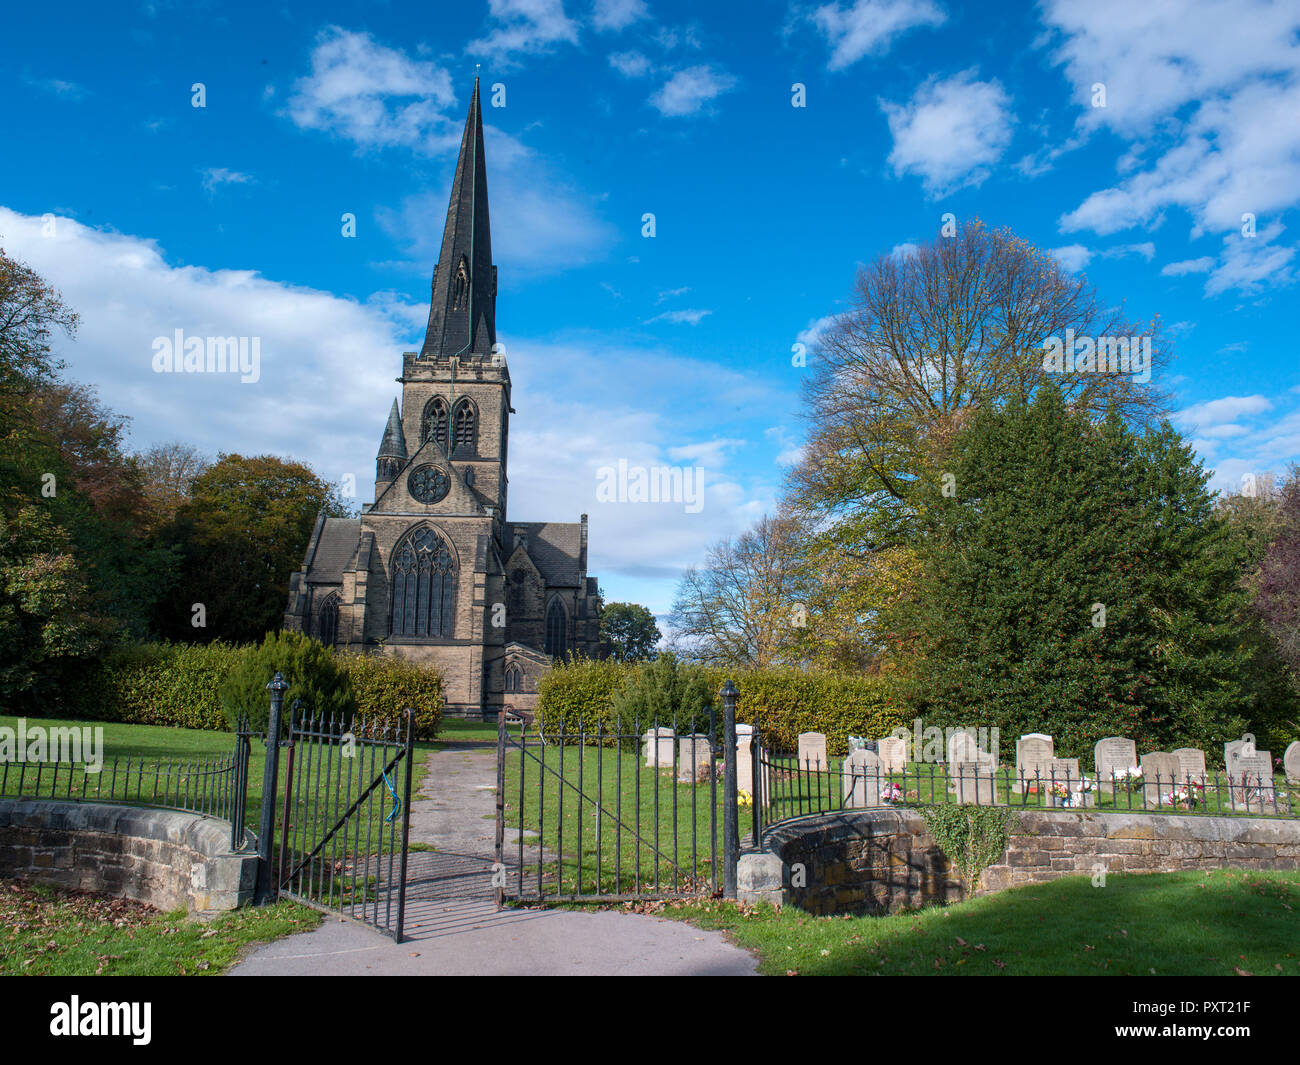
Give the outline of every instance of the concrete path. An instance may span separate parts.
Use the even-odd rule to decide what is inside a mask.
[[[411,812],[411,840],[431,844],[437,851],[413,851],[409,854],[406,923],[408,941],[399,945],[366,926],[329,917],[318,929],[258,947],[230,971],[232,975],[753,975],[756,963],[749,953],[728,943],[721,933],[703,931],[682,922],[615,911],[585,912],[539,909],[497,911],[490,886],[494,857],[496,748],[453,744],[428,756],[429,774]]]

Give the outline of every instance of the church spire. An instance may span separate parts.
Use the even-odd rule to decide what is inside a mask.
[[[395,398],[392,406],[382,441],[377,454],[379,458],[393,458],[405,461],[408,456],[407,449],[401,423],[398,404]]]
[[[495,325],[496,268],[492,262],[486,174],[479,82],[476,76],[453,182],[439,259],[433,275],[430,313],[425,340],[419,355],[423,358],[489,354],[496,342]]]

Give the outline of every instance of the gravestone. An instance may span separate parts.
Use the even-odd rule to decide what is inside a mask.
[[[887,779],[883,773],[879,757],[875,752],[861,749],[853,752],[845,759],[842,770],[843,790],[843,804],[845,808],[858,808],[883,805],[879,794]]]
[[[712,745],[708,736],[704,734],[689,734],[678,738],[678,780],[687,783],[697,783],[708,778],[713,768],[713,758]],[[738,786],[742,786],[745,782],[738,774]]]
[[[995,805],[997,801],[994,770],[990,762],[949,762],[950,786],[955,789],[957,803],[962,804]]]
[[[1066,783],[1072,789],[1077,786],[1082,776],[1078,758],[1053,758],[1043,774],[1049,779],[1061,783]]]
[[[1253,741],[1248,741],[1243,738],[1225,743],[1224,750],[1225,772],[1231,778],[1237,775],[1239,771],[1237,764],[1238,759],[1246,752],[1248,747],[1253,748]]]
[[[751,794],[754,787],[753,779],[754,767],[754,730],[752,724],[736,724],[736,746],[737,788]],[[766,789],[766,783],[760,780],[760,788]],[[765,796],[756,801],[765,802]]]
[[[853,751],[870,749],[867,738],[863,736],[859,736],[849,735],[847,739],[848,741],[848,749],[849,753],[855,752]]]
[[[1274,812],[1276,799],[1273,777],[1273,765],[1271,752],[1257,749],[1254,754],[1239,753],[1234,761],[1235,772],[1230,772],[1229,777],[1232,793],[1232,807],[1237,810],[1250,811]]]
[[[1034,785],[1037,777],[1039,787],[1046,787],[1050,781],[1050,769],[1054,754],[1054,740],[1050,735],[1036,733],[1022,736],[1018,739],[1016,746],[1016,772],[1012,787],[1017,792]]]
[[[821,732],[799,733],[798,739],[797,762],[800,769],[825,769],[829,765],[827,753],[826,736]]]
[[[1206,774],[1205,752],[1196,748],[1180,748],[1173,751],[1174,755],[1178,757],[1180,765],[1178,780],[1179,786],[1186,786],[1189,782],[1204,785]]]
[[[996,760],[993,755],[980,749],[975,733],[965,728],[954,732],[948,739],[947,754],[949,764],[970,762],[982,764],[988,768],[996,768]]]
[[[1090,806],[1095,804],[1095,793],[1081,790],[1082,774],[1078,758],[1053,758],[1043,772],[1042,778],[1044,790],[1052,800],[1051,805],[1077,807]],[[1051,790],[1053,784],[1065,787],[1068,793],[1065,797],[1056,796]]]
[[[642,735],[643,745],[642,751],[646,767],[672,768],[674,760],[675,734],[673,728],[659,727],[648,731]]]
[[[1109,794],[1112,790],[1112,773],[1138,766],[1135,741],[1124,737],[1105,737],[1094,746],[1094,766],[1098,779],[1099,789]]]
[[[877,753],[885,773],[903,773],[906,765],[907,747],[907,741],[899,737],[891,736],[877,740]]]
[[[1172,805],[1166,801],[1169,794],[1175,789],[1180,773],[1180,764],[1177,756],[1167,752],[1153,752],[1142,755],[1140,764],[1143,774],[1142,788],[1147,809],[1173,809]]]
[[[1284,754],[1284,769],[1288,783],[1295,785],[1300,785],[1300,741],[1295,741],[1288,746]]]

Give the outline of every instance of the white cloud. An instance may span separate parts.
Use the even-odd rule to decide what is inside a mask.
[[[24,82],[28,85],[42,90],[46,92],[72,100],[79,100],[89,95],[89,91],[77,83],[53,77],[41,79],[25,77]]]
[[[712,310],[702,309],[685,309],[665,312],[646,320],[645,325],[660,321],[664,321],[674,324],[683,324],[696,325],[706,317],[713,313]]]
[[[1232,289],[1247,293],[1257,292],[1267,285],[1278,286],[1294,283],[1295,273],[1292,263],[1296,253],[1295,247],[1278,245],[1271,243],[1285,230],[1280,222],[1276,222],[1258,231],[1256,237],[1248,238],[1236,233],[1229,234],[1223,240],[1224,250],[1219,265],[1210,273],[1205,286],[1206,296],[1213,296]]]
[[[251,184],[255,183],[255,179],[247,174],[225,168],[209,168],[201,171],[201,183],[203,188],[207,193],[212,194],[221,186],[226,184],[237,185]]]
[[[319,34],[311,56],[311,73],[294,82],[284,113],[300,128],[317,130],[353,141],[362,148],[403,146],[430,153],[456,149],[460,138],[460,121],[443,111],[456,103],[449,72],[429,61],[413,60],[400,51],[381,45],[369,34],[330,26]]]
[[[634,50],[609,54],[608,61],[613,68],[625,77],[634,78],[645,76],[653,69],[653,64],[644,54]]]
[[[820,341],[822,334],[836,322],[836,315],[826,315],[811,321],[808,325],[797,333],[796,340],[810,348],[815,347]]]
[[[648,8],[644,0],[595,0],[592,15],[592,27],[600,32],[617,32],[648,16]]]
[[[51,281],[82,318],[78,339],[56,345],[75,379],[97,386],[107,405],[130,417],[133,446],[180,439],[206,450],[273,454],[305,460],[331,482],[353,473],[361,502],[370,497],[375,452],[392,399],[401,352],[417,346],[428,309],[384,292],[364,302],[264,277],[256,271],[171,266],[163,249],[149,239],[89,228],[69,218],[57,218],[54,237],[42,237],[43,219],[0,208],[0,235],[7,250]],[[699,561],[708,543],[743,530],[773,504],[727,469],[728,454],[740,441],[713,436],[715,398],[720,389],[746,408],[769,408],[779,401],[767,386],[720,364],[684,357],[662,348],[624,348],[591,335],[570,344],[543,344],[505,333],[517,411],[511,425],[511,516],[521,520],[575,521],[584,512],[591,515],[591,569],[618,598],[637,598],[665,611],[682,568]],[[634,465],[670,465],[675,455],[707,465],[703,510],[688,514],[682,505],[596,502],[597,470],[622,458]],[[257,336],[261,351],[261,378],[256,384],[241,384],[235,375],[153,373],[153,340],[179,329],[191,336]]]
[[[906,104],[879,103],[886,116],[895,143],[888,159],[896,174],[916,173],[922,177],[927,192],[936,197],[965,186],[980,184],[988,175],[988,166],[998,160],[1011,140],[1013,119],[1010,113],[1010,98],[997,80],[978,81],[973,68],[943,80],[932,78],[926,81]]]
[[[1181,276],[1198,273],[1207,273],[1214,267],[1216,260],[1209,256],[1203,256],[1194,259],[1177,261],[1166,264],[1161,271],[1162,276]]]
[[[1073,244],[1049,250],[1051,255],[1068,271],[1077,272],[1086,268],[1092,257],[1091,249],[1079,244]]]
[[[1149,262],[1154,258],[1155,252],[1154,242],[1148,242],[1124,244],[1101,250],[1098,254],[1104,258],[1124,258],[1130,255],[1136,255]]]
[[[667,300],[672,299],[690,292],[690,286],[684,286],[677,288],[659,292],[656,301],[656,305],[660,304]]]
[[[1267,412],[1273,408],[1273,403],[1267,397],[1257,394],[1249,396],[1228,396],[1194,405],[1177,412],[1175,419],[1178,424],[1192,431],[1207,434],[1217,427],[1236,422],[1240,418]]]
[[[915,255],[918,250],[918,246],[914,243],[908,242],[904,242],[894,246],[889,253],[889,257],[895,259],[902,259],[909,258]]]
[[[705,104],[735,87],[738,81],[733,75],[709,65],[696,65],[678,71],[650,97],[650,103],[666,116],[682,116],[697,113]]]
[[[516,54],[533,54],[549,52],[558,43],[578,44],[578,25],[565,14],[562,0],[489,0],[489,14],[495,28],[485,37],[471,42],[466,49],[471,54],[493,57],[503,67],[514,65]]]
[[[1064,231],[1088,229],[1105,234],[1136,226],[1158,226],[1169,208],[1183,208],[1193,218],[1193,235],[1237,230],[1247,212],[1263,218],[1300,205],[1300,41],[1300,7],[1275,0],[1201,0],[1135,5],[1126,0],[1047,0],[1043,18],[1053,32],[1055,61],[1062,65],[1083,109],[1077,127],[1085,134],[1103,127],[1131,143],[1114,184],[1094,192],[1060,220]],[[1257,268],[1269,262],[1283,271],[1278,276],[1226,268],[1222,277],[1243,276],[1251,287],[1289,279],[1285,260],[1274,250],[1254,263]],[[1087,106],[1094,82],[1106,85],[1106,107]]]
[[[829,70],[843,70],[868,55],[885,53],[895,38],[910,29],[920,26],[938,26],[945,22],[947,16],[932,0],[856,0],[850,7],[840,4],[824,4],[809,16],[833,50],[828,64]]]

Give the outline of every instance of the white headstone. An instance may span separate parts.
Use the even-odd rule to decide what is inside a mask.
[[[949,762],[950,782],[956,793],[956,802],[962,804],[994,805],[997,801],[994,770],[988,762],[959,762]]]
[[[1112,789],[1113,774],[1139,765],[1138,761],[1135,742],[1125,737],[1105,737],[1094,746],[1094,768],[1097,775],[1099,787],[1109,793]]]
[[[671,728],[659,727],[642,734],[643,746],[642,751],[646,767],[672,768],[674,763],[675,731]]]
[[[708,736],[704,734],[690,734],[678,738],[678,779],[683,782],[695,783],[707,778],[713,767],[712,745]],[[738,775],[738,786],[743,786],[743,779]]]
[[[1273,776],[1273,765],[1271,751],[1257,750],[1252,754],[1239,753],[1234,760],[1235,771],[1229,775],[1232,792],[1232,805],[1234,809],[1272,812],[1276,801]]]
[[[1237,760],[1245,753],[1249,753],[1249,750],[1253,750],[1253,742],[1241,739],[1225,742],[1224,749],[1225,772],[1231,778],[1238,774]]]
[[[980,749],[975,733],[967,729],[953,731],[949,738],[947,748],[948,764],[971,762],[979,763],[989,767],[996,767],[996,759],[992,754]]]
[[[829,765],[827,753],[826,736],[821,732],[799,733],[797,757],[798,766],[801,770],[809,768],[816,769],[826,769]]]
[[[1295,741],[1288,746],[1284,754],[1283,762],[1287,780],[1291,785],[1300,785],[1300,741]]]
[[[1180,787],[1185,786],[1190,782],[1204,785],[1206,774],[1206,763],[1204,751],[1196,748],[1185,748],[1174,749],[1173,754],[1178,757],[1180,766],[1178,783]]]
[[[1167,798],[1178,786],[1180,771],[1179,759],[1174,754],[1166,752],[1153,752],[1142,755],[1140,764],[1143,775],[1143,790],[1147,809],[1174,809]]]
[[[907,741],[899,737],[891,736],[878,740],[877,751],[885,773],[901,773],[905,771],[907,751]]]
[[[1037,733],[1020,736],[1016,745],[1016,772],[1012,790],[1018,791],[1036,784],[1041,788],[1046,788],[1050,780],[1051,763],[1054,757],[1054,741],[1051,735]]]
[[[857,808],[882,805],[880,794],[882,788],[887,782],[887,777],[882,770],[880,759],[876,753],[865,749],[860,749],[850,753],[843,763],[842,774],[843,784],[844,808]]]

